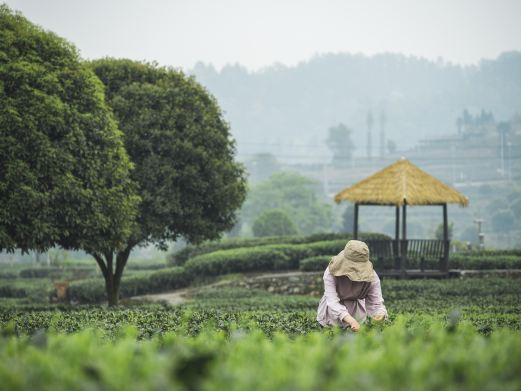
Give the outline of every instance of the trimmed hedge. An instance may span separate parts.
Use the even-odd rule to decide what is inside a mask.
[[[192,258],[185,263],[185,268],[188,273],[192,275],[218,275],[230,273],[240,272],[289,269],[292,264],[292,259],[281,250],[264,246],[265,247],[243,248],[217,251]]]
[[[336,255],[345,248],[346,242],[345,240],[340,240],[336,240],[320,241],[315,243],[307,244],[306,246],[312,253],[312,255],[325,255],[332,256]]]
[[[300,261],[299,269],[303,271],[324,271],[328,265],[331,259],[331,256],[315,256],[313,257],[306,258]]]
[[[307,248],[307,245],[278,244],[279,245],[275,245],[263,246],[262,248],[275,250],[283,253],[288,259],[282,263],[275,263],[273,269],[278,270],[291,270],[298,269],[298,266],[301,259],[311,256],[313,253],[311,249]]]
[[[27,297],[28,293],[27,293],[26,289],[9,285],[0,285],[0,297],[3,298],[18,298]]]
[[[451,254],[449,258],[449,267],[453,269],[521,269],[521,256],[509,255],[488,256],[482,255],[474,256]]]
[[[169,266],[164,263],[131,263],[127,264],[126,269],[131,270],[145,271],[158,270],[164,269],[168,267]]]
[[[17,272],[5,271],[0,271],[0,279],[10,280],[18,278],[19,276]]]
[[[505,269],[521,269],[521,257],[513,256],[498,256],[494,257],[488,256],[463,256],[454,254],[449,257],[449,269],[476,270]],[[323,271],[327,266],[332,256],[315,256],[300,260],[299,269],[303,271]],[[439,269],[439,262],[434,260],[426,260],[424,263],[424,269]],[[421,263],[417,260],[410,259],[407,262],[407,268],[419,268]],[[379,263],[375,260],[372,261],[376,269],[379,270]]]
[[[507,250],[490,250],[474,251],[467,253],[465,253],[457,254],[462,256],[479,257],[505,256],[514,256],[521,257],[521,249],[511,249]]]
[[[270,237],[241,239],[228,239],[216,242],[209,242],[196,246],[188,246],[179,251],[170,254],[168,260],[169,264],[182,265],[189,259],[201,255],[221,250],[252,247],[256,247],[268,245],[297,244],[308,244],[316,242],[338,240],[344,242],[342,248],[348,240],[353,238],[351,233],[320,233],[305,237],[301,236]],[[382,240],[391,239],[387,235],[376,233],[360,233],[361,240]]]
[[[171,267],[153,273],[149,276],[150,284],[153,288],[157,292],[164,290],[181,288],[189,285],[192,280],[192,275],[183,267]]]
[[[195,275],[216,275],[239,272],[252,271],[293,270],[298,269],[301,260],[313,256],[325,255],[330,256],[335,255],[345,247],[345,240],[331,240],[305,244],[282,244],[224,250],[217,251],[192,258],[185,263],[185,267],[187,271]]]
[[[85,303],[98,303],[103,301],[107,299],[105,288],[105,283],[103,278],[98,278],[94,279],[86,279],[71,283],[67,290],[67,295],[69,300],[74,302]]]
[[[136,275],[128,276],[122,278],[120,289],[120,297],[125,298],[152,293],[163,292],[167,290],[176,289],[188,286],[192,280],[191,276],[181,267],[173,267],[150,273],[144,273]],[[105,301],[107,298],[105,290],[105,282],[103,278],[87,279],[71,283],[68,289],[68,296],[69,300],[81,303],[97,303]]]
[[[19,273],[19,277],[28,279],[33,278],[62,278],[66,277],[79,278],[84,278],[87,276],[93,276],[96,272],[96,268],[93,263],[93,267],[69,267],[65,268],[59,267],[42,267],[22,269]]]

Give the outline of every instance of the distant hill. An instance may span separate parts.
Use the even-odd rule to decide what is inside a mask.
[[[315,57],[294,67],[275,65],[253,73],[238,65],[228,65],[218,72],[211,65],[197,64],[191,73],[217,97],[237,139],[240,157],[245,160],[254,153],[271,152],[281,160],[300,159],[302,163],[329,159],[328,151],[324,144],[328,128],[341,122],[353,129],[353,138],[359,155],[364,155],[366,150],[366,120],[369,109],[374,117],[373,138],[374,150],[377,154],[380,116],[383,111],[386,137],[395,141],[399,150],[410,148],[422,139],[442,136],[456,132],[456,119],[466,107],[472,114],[484,109],[493,113],[497,120],[507,120],[521,111],[521,52],[507,52],[492,60],[484,60],[477,66],[460,66],[441,61],[435,62],[420,58],[394,54],[367,56],[355,54],[328,54]]]

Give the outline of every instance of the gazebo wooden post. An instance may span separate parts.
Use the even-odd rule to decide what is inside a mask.
[[[407,259],[407,242],[406,219],[406,213],[407,209],[406,204],[405,202],[402,207],[402,244],[400,258],[400,266],[401,276],[405,278],[405,270]]]
[[[354,223],[353,236],[356,241],[358,238],[358,221],[359,209],[359,205],[360,204],[356,203],[354,205]]]
[[[444,249],[444,253],[441,268],[443,272],[448,272],[448,262],[449,248],[448,227],[447,202],[442,205],[443,207],[443,231]]]
[[[395,230],[395,234],[394,253],[394,268],[397,268],[399,264],[400,252],[399,247],[400,249],[400,237],[399,233],[400,229],[400,210],[399,206],[396,206]]]

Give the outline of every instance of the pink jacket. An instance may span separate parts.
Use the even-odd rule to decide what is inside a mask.
[[[324,284],[324,294],[321,299],[318,307],[317,316],[317,320],[322,326],[333,325],[347,326],[341,321],[348,313],[360,322],[364,322],[368,316],[384,315],[387,319],[387,312],[382,295],[380,282],[379,278],[375,271],[375,282],[357,282],[349,280],[347,277],[334,277],[329,271],[329,266],[325,271],[323,276]],[[336,285],[341,283],[341,287]]]

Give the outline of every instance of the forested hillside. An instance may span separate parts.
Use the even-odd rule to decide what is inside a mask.
[[[369,111],[374,119],[374,133],[383,126],[387,138],[395,141],[399,150],[407,149],[415,145],[418,140],[456,132],[456,119],[466,107],[473,114],[483,109],[493,113],[497,120],[507,120],[521,110],[521,52],[508,52],[492,60],[483,60],[479,65],[463,67],[442,61],[433,62],[425,59],[397,54],[382,54],[369,57],[361,54],[329,54],[318,56],[292,67],[275,65],[253,73],[238,65],[229,65],[218,71],[210,65],[197,64],[191,72],[216,96],[224,110],[238,144],[240,154],[244,159],[257,152],[271,152],[281,159],[305,162],[312,160],[328,160],[325,141],[329,127],[341,122],[352,128],[357,155],[365,154],[367,119]],[[297,148],[295,144],[310,147]]]

